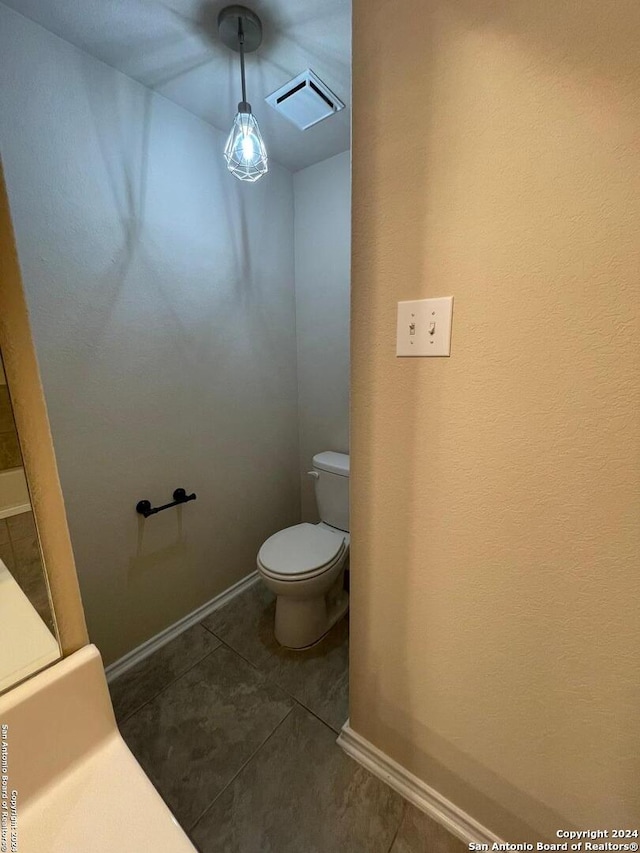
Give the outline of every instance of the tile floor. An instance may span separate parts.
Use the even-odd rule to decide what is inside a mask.
[[[206,853],[462,853],[468,848],[344,754],[335,738],[348,715],[348,621],[343,619],[318,646],[303,652],[285,651],[273,639],[274,598],[258,583],[110,684],[111,695],[123,737],[199,851]]]

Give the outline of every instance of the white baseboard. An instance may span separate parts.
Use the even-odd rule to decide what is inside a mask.
[[[238,595],[258,581],[258,572],[254,571],[203,605],[168,627],[105,668],[107,681],[110,682],[130,669],[192,626],[201,621],[211,613],[221,608]]]
[[[478,843],[492,844],[505,842],[449,800],[411,773],[353,730],[347,720],[338,738],[338,743],[347,754],[399,793],[400,795],[467,844]]]

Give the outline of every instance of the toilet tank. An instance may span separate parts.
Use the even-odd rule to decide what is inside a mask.
[[[313,456],[313,472],[315,479],[315,492],[318,509],[321,521],[331,526],[349,532],[349,455],[330,451],[326,451]]]

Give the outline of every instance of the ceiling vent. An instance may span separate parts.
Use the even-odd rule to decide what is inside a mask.
[[[306,130],[326,118],[343,109],[345,105],[330,90],[311,70],[308,69],[299,75],[265,99],[267,103],[301,130]]]

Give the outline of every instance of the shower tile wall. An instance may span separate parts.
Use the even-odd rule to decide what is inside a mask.
[[[0,520],[0,558],[12,575],[48,627],[53,631],[48,595],[38,538],[32,510]]]
[[[0,385],[0,470],[4,470],[22,466],[22,460],[18,440],[8,389],[6,385]]]

